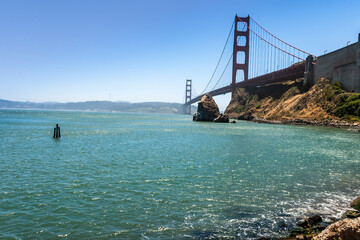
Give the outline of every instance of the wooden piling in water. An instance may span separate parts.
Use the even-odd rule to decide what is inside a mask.
[[[57,123],[55,129],[54,127],[54,132],[53,137],[56,138],[60,138],[61,136],[60,132],[60,128]]]

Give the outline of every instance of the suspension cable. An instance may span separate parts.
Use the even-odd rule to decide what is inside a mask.
[[[274,45],[268,41],[264,39],[264,38],[260,36],[254,31],[249,27],[247,26],[248,29],[258,37],[267,43],[271,45],[281,51],[285,53],[295,57],[301,60],[306,60],[302,58],[294,55]],[[240,21],[244,23],[245,24],[241,19],[240,17]]]
[[[275,36],[275,35],[272,34],[264,28],[259,24],[252,18],[249,16],[251,20],[261,28],[267,33],[276,39],[289,46],[295,49],[308,55],[313,55],[311,54],[306,52],[300,49],[296,48],[296,47],[291,45]]]
[[[229,39],[231,35],[233,27],[234,27],[235,21],[233,21],[233,23],[229,32],[226,42],[224,46],[220,57],[215,68],[211,77],[209,81],[204,89],[201,93],[200,95],[202,95],[205,91],[209,85],[213,78],[216,72],[221,60],[227,45]]]
[[[211,91],[213,91],[223,76],[230,62],[233,57],[233,53],[232,53],[223,71],[218,80],[214,86]],[[237,45],[238,43],[241,38],[237,39]],[[244,30],[245,26],[243,26],[242,31]],[[245,23],[244,25],[246,25]]]
[[[233,57],[233,54],[232,54],[229,59],[221,75],[218,80],[214,86],[211,90],[212,91],[213,91],[221,79],[225,72],[230,62]]]

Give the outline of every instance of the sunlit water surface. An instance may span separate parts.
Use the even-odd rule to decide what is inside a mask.
[[[221,124],[192,122],[191,116],[175,115],[39,111],[0,110],[0,239],[203,239],[221,237],[244,239],[255,239],[262,236],[273,237],[286,235],[301,217],[319,213],[326,217],[340,216],[351,200],[359,194],[360,171],[360,134],[344,130],[332,128],[259,124],[241,121],[235,124]],[[53,126],[60,124],[62,136],[58,141],[52,138]]]

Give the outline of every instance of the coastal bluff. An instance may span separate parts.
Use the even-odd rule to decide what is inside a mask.
[[[224,114],[220,114],[218,106],[210,94],[207,93],[202,97],[200,103],[199,101],[197,111],[193,116],[193,121],[204,121],[219,122],[223,122],[227,123],[229,122],[229,118],[228,116]]]
[[[299,79],[282,83],[272,84],[256,88],[238,88],[235,93],[226,109],[225,113],[232,118],[266,123],[281,124],[308,125],[343,127],[353,128],[355,130],[360,130],[360,93],[347,92],[340,82],[332,83],[327,79],[323,78],[308,90],[303,88],[303,79]]]

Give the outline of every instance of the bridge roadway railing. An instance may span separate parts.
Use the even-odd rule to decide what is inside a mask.
[[[266,74],[244,81],[236,83],[235,86],[237,88],[241,88],[259,86],[293,80],[304,77],[305,67],[305,62],[300,62],[289,67],[281,70],[276,71]],[[207,92],[212,96],[215,96],[228,93],[232,91],[232,85],[230,85]],[[188,102],[184,105],[186,106],[200,101],[203,95],[199,95]]]

